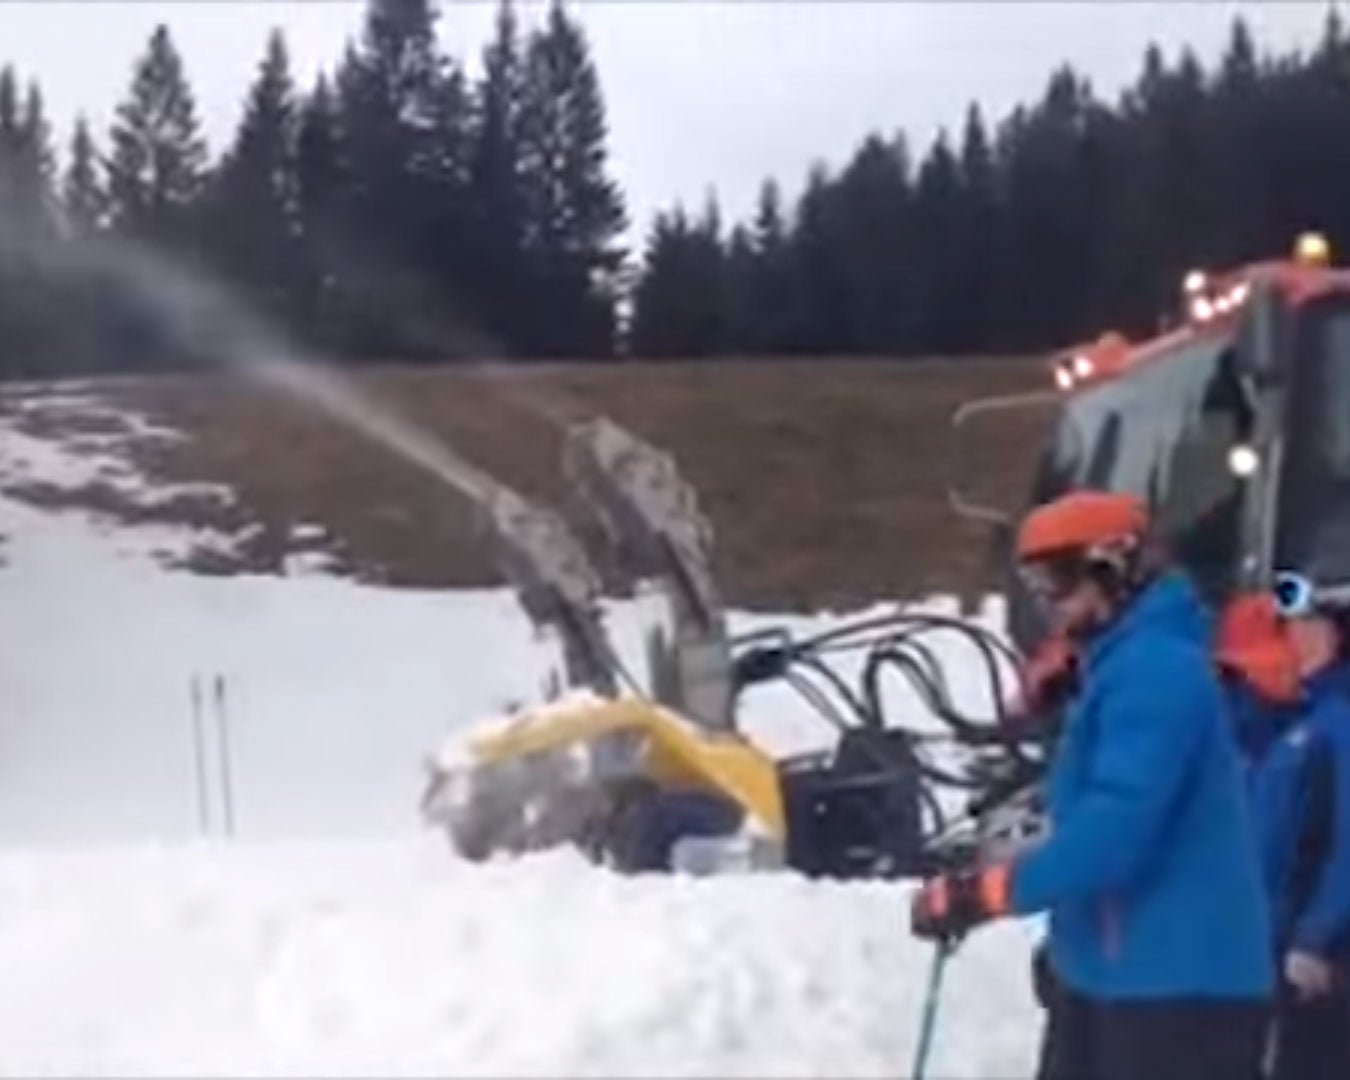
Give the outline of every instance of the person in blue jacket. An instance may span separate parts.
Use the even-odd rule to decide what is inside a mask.
[[[1018,534],[1020,564],[1060,630],[1078,641],[1080,683],[1057,746],[1049,783],[1050,831],[1044,842],[1003,865],[978,866],[937,876],[918,889],[912,912],[913,930],[925,939],[958,938],[985,919],[1050,912],[1046,957],[1053,984],[1038,1076],[1043,1080],[1128,1080],[1216,1077],[1250,1079],[1259,1076],[1274,978],[1268,909],[1247,810],[1242,765],[1211,652],[1211,623],[1190,581],[1152,556],[1146,511],[1138,501],[1121,495],[1079,491],[1031,512]]]
[[[1271,596],[1241,597],[1226,610],[1216,645],[1217,660],[1229,675],[1234,711],[1249,758],[1249,791],[1268,897],[1274,917],[1271,949],[1280,971],[1272,1076],[1277,1080],[1344,1080],[1350,1076],[1350,686],[1345,635],[1335,620],[1313,609],[1281,614]],[[1275,672],[1295,671],[1294,685]]]

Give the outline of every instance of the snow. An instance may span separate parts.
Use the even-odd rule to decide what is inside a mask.
[[[406,840],[360,843],[110,850],[88,853],[17,853],[0,857],[0,1023],[0,1067],[6,1074],[131,1075],[816,1076],[907,1075],[931,952],[905,936],[902,888],[880,884],[828,885],[770,873],[720,878],[620,878],[563,853],[478,868],[455,862],[435,843]],[[1035,1023],[1024,963],[1026,928],[1008,924],[971,939],[949,969],[930,1075],[972,1077],[1026,1072]]]
[[[0,1073],[31,1075],[908,1075],[931,951],[907,936],[907,884],[814,884],[789,873],[621,878],[564,851],[483,865],[462,864],[416,817],[425,761],[455,730],[539,699],[555,658],[507,593],[383,590],[328,576],[315,564],[290,577],[202,578],[161,568],[153,553],[195,539],[181,529],[113,527],[78,511],[41,511],[0,493],[0,971]],[[930,1075],[947,1078],[1028,1073],[1039,1023],[1026,974],[1034,923],[1010,923],[975,935],[950,966]],[[130,484],[142,483],[110,443],[93,452],[22,433],[0,412],[0,486],[18,476],[74,487],[111,466]],[[829,744],[832,731],[780,687],[752,689],[745,701],[749,733],[780,754]],[[639,675],[645,599],[608,609],[617,645]],[[220,729],[211,691],[218,675],[224,688],[235,831],[223,838]],[[835,620],[735,614],[736,633],[782,624],[801,634]],[[199,792],[193,742],[193,679],[200,681],[206,788]],[[970,669],[953,693],[975,708],[985,690]],[[82,387],[62,407],[104,410],[94,388]]]

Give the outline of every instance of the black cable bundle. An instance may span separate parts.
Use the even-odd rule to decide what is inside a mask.
[[[1007,724],[1007,672],[999,666],[1002,660],[1020,683],[1021,664],[1016,652],[992,632],[967,621],[937,614],[901,611],[890,615],[868,617],[795,642],[785,630],[773,629],[739,640],[738,645],[764,640],[736,659],[737,688],[782,677],[818,713],[841,731],[870,734],[865,743],[881,768],[916,768],[921,778],[920,793],[932,823],[926,832],[931,840],[947,826],[937,795],[938,786],[963,790],[984,806],[1001,800],[1001,789],[1015,790],[1040,774],[1044,764],[1026,752],[1027,737],[1012,733]],[[963,713],[954,702],[946,672],[924,636],[949,632],[973,646],[981,661],[996,713],[992,719],[978,719]],[[887,719],[883,699],[883,677],[888,671],[901,673],[928,710],[947,730],[943,732],[925,731]],[[859,691],[852,688],[826,661],[827,656],[867,649]],[[974,762],[961,771],[944,768],[925,758],[925,748],[938,744],[973,751]]]

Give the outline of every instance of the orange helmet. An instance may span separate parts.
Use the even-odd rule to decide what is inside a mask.
[[[1214,646],[1215,659],[1221,667],[1241,677],[1261,696],[1274,703],[1287,703],[1297,699],[1300,688],[1300,674],[1296,649],[1285,618],[1281,615],[1276,600],[1270,593],[1264,591],[1238,595],[1230,602],[1220,616]]]
[[[1018,535],[1017,554],[1019,561],[1025,562],[1076,554],[1090,554],[1095,549],[1104,549],[1120,545],[1137,545],[1149,528],[1148,514],[1142,501],[1131,495],[1085,490],[1071,493],[1033,510],[1024,520]]]

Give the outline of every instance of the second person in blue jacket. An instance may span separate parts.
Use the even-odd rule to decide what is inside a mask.
[[[1269,594],[1241,597],[1225,612],[1216,647],[1219,664],[1228,673],[1235,716],[1249,760],[1249,792],[1273,920],[1271,950],[1281,969],[1273,1074],[1276,1080],[1344,1080],[1350,1076],[1350,703],[1344,634],[1334,621],[1317,611],[1283,619]]]

